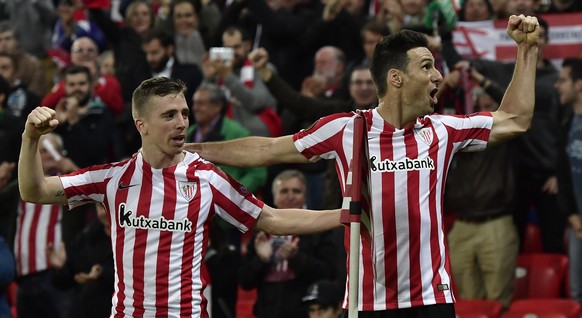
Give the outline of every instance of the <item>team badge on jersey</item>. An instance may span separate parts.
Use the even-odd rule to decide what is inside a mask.
[[[198,186],[196,182],[184,182],[180,181],[179,184],[179,190],[182,195],[187,201],[191,201],[195,195],[197,190]]]
[[[432,144],[433,138],[433,130],[430,128],[423,128],[417,131],[416,132],[416,133],[423,142],[430,146]]]

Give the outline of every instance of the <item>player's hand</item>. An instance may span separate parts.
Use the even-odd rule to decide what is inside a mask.
[[[539,23],[536,17],[528,16],[527,17],[522,14],[518,16],[512,14],[509,18],[506,33],[518,44],[537,45],[538,43],[540,32],[540,28]]]
[[[67,255],[65,245],[62,241],[58,249],[55,249],[53,244],[52,243],[47,245],[47,253],[49,266],[52,268],[58,269],[62,269],[64,266],[67,260]]]
[[[98,279],[100,276],[102,272],[102,266],[98,264],[94,264],[91,269],[92,270],[88,273],[82,272],[75,274],[74,279],[77,283],[81,284],[85,284]]]
[[[56,113],[53,109],[46,107],[37,107],[28,115],[24,131],[24,135],[29,138],[38,140],[41,136],[50,132],[58,126],[59,122],[56,118]]]

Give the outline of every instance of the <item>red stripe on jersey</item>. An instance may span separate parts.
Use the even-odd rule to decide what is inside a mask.
[[[194,249],[196,241],[196,231],[193,231],[185,233],[182,254],[182,263],[181,267],[182,271],[181,288],[180,287],[181,298],[180,317],[188,317],[192,316],[192,299],[194,270],[193,266],[194,260]],[[201,199],[201,191],[197,191],[194,196],[189,205],[187,214],[195,229],[198,222]],[[195,176],[196,165],[191,163],[187,170],[186,177],[189,182],[193,182],[200,185],[200,181],[198,177]],[[204,227],[204,234],[208,230],[206,224]],[[201,255],[205,255],[204,250]],[[201,265],[205,265],[203,261]],[[210,219],[211,215],[207,217]]]
[[[118,209],[121,203],[126,203],[129,191],[117,191],[115,197],[115,204],[113,208],[114,222],[111,222],[111,232],[116,234],[115,242],[112,242],[115,251],[116,273],[118,279],[116,288],[117,290],[117,304],[115,310],[116,311],[115,318],[122,318],[126,316],[124,314],[125,308],[124,302],[126,297],[125,293],[124,270],[125,265],[123,259],[124,254],[125,228],[120,226],[119,214],[118,214],[116,209]],[[120,184],[129,185],[136,166],[136,160],[131,160],[127,169],[120,179]]]
[[[156,308],[168,308],[168,301],[169,289],[168,291],[170,272],[170,255],[172,243],[172,238],[173,232],[169,231],[160,231],[159,235],[157,252],[157,262],[156,269],[158,273],[158,279],[156,279]],[[164,200],[162,208],[162,216],[167,220],[172,220],[175,218],[176,202],[176,184],[175,175],[176,165],[163,169],[164,191]],[[164,313],[156,312],[156,317],[167,317],[168,313],[165,309]]]
[[[408,234],[409,256],[409,282],[410,286],[409,291],[409,299],[422,299],[423,281],[422,283],[420,252],[420,239],[411,239],[419,236],[421,232],[422,215],[420,209],[420,183],[420,172],[416,170],[407,171],[407,186],[408,226],[409,236]],[[411,128],[407,128],[404,137],[404,145],[406,158],[418,158],[419,154],[415,135]]]
[[[148,234],[148,230],[144,229],[134,228],[135,236],[133,252],[133,294],[134,301],[133,305],[134,309],[133,317],[143,317],[144,311],[144,301],[145,297],[144,292],[144,276],[145,258]],[[135,212],[135,217],[141,216],[148,218],[150,213],[153,183],[152,180],[152,168],[143,161],[143,177],[141,183],[141,189],[138,201],[138,208]],[[155,274],[159,277],[167,276],[167,270],[161,269]],[[158,251],[158,257],[165,251]],[[156,295],[156,300],[164,295]],[[156,312],[157,316],[161,312]],[[167,292],[165,296],[167,297]]]
[[[36,230],[38,226],[40,215],[42,209],[42,205],[34,205],[34,211],[33,220],[31,226],[31,230],[29,234],[29,242],[32,244],[29,244],[29,273],[33,273],[37,272],[36,255],[36,236],[37,232]]]
[[[398,283],[398,271],[400,264],[396,263],[397,247],[397,233],[395,213],[395,192],[391,190],[387,191],[382,189],[383,196],[381,200],[381,210],[388,213],[382,213],[383,230],[385,257],[383,261],[384,265],[386,292],[386,304],[392,303],[398,299],[399,288]],[[394,150],[392,134],[381,134],[379,140],[381,160],[394,160]],[[393,173],[384,173],[381,177],[382,187],[390,187],[394,188],[395,184],[395,178]],[[383,132],[384,131],[394,128],[384,122]],[[375,303],[372,300],[371,304]]]

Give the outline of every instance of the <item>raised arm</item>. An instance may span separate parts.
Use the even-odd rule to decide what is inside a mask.
[[[196,152],[203,158],[215,164],[222,164],[237,167],[249,167],[268,166],[281,163],[308,163],[309,161],[303,155],[299,153],[294,145],[292,135],[274,138],[264,137],[250,137],[220,142],[190,143],[185,145],[185,149],[191,152]]]
[[[523,133],[529,129],[533,113],[535,101],[535,91],[536,67],[538,56],[538,43],[540,28],[537,18],[533,17],[518,16],[512,15],[509,19],[507,33],[518,45],[517,58],[513,76],[498,110],[493,113],[493,125],[488,145],[493,145],[502,141],[516,136]]]
[[[265,204],[256,224],[257,229],[267,232],[274,235],[302,235],[320,232],[340,226],[340,209],[334,210],[318,211],[299,209],[275,209]]]
[[[24,201],[29,202],[43,204],[66,204],[67,202],[62,184],[58,177],[46,177],[43,172],[39,149],[39,140],[41,136],[50,132],[58,125],[58,120],[55,119],[56,111],[47,107],[37,107],[28,115],[24,131],[22,135],[22,142],[18,167],[18,178],[20,194]]]

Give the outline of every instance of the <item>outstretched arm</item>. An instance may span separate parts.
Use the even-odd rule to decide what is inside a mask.
[[[45,177],[43,172],[41,159],[38,147],[40,137],[56,128],[59,121],[55,119],[56,111],[47,107],[37,107],[28,116],[22,136],[22,143],[18,167],[18,176],[19,188],[22,199],[28,202],[44,204],[66,204],[67,202],[62,184],[58,177]]]
[[[533,113],[535,101],[535,91],[536,69],[538,54],[538,43],[540,28],[537,18],[533,17],[518,16],[512,15],[509,19],[507,30],[508,35],[515,40],[518,45],[517,58],[513,76],[498,110],[493,113],[493,125],[488,145],[493,145],[502,141],[516,136],[526,131],[529,129]]]
[[[340,209],[334,210],[319,211],[299,209],[275,209],[265,204],[256,224],[257,229],[267,232],[274,235],[301,235],[315,233],[325,231],[340,226]]]
[[[248,167],[267,166],[282,163],[309,163],[308,159],[298,152],[294,145],[292,135],[274,138],[264,137],[250,137],[220,142],[192,143],[184,145],[187,151],[198,153],[201,157],[215,164],[222,164],[237,167]]]

